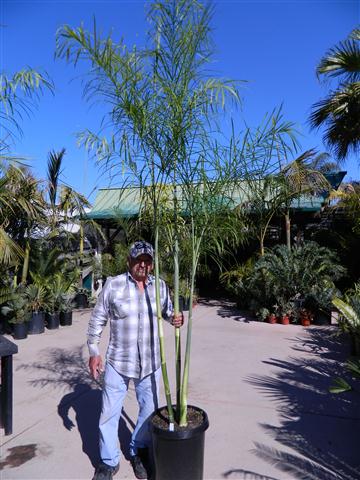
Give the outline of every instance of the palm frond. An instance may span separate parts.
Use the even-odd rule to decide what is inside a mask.
[[[0,265],[7,266],[12,265],[20,261],[23,256],[23,251],[16,242],[15,243],[2,227],[0,229]]]
[[[49,195],[50,203],[53,209],[55,208],[56,204],[57,195],[59,180],[59,178],[62,172],[61,168],[64,155],[66,151],[64,147],[58,152],[53,151],[49,152],[48,158],[47,169],[47,175]]]
[[[343,82],[356,82],[360,80],[360,46],[359,39],[352,38],[342,42],[327,52],[320,62],[317,68],[317,75],[319,76],[323,75],[329,77],[342,77]]]

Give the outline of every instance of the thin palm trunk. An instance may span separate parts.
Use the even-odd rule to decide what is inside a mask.
[[[259,240],[260,244],[260,255],[263,256],[264,256],[264,241],[265,233],[262,232],[261,231]]]
[[[30,250],[30,244],[29,239],[27,239],[24,253],[24,258],[23,265],[21,282],[22,284],[26,284],[29,266]]]
[[[164,386],[165,394],[167,405],[170,425],[174,423],[174,417],[172,405],[170,388],[168,376],[167,372],[167,368],[165,356],[164,337],[163,324],[161,303],[160,298],[160,279],[159,266],[158,245],[159,229],[158,225],[155,225],[155,255],[155,279],[156,301],[157,318],[160,349],[161,366]]]
[[[192,329],[192,320],[193,298],[195,286],[195,280],[200,248],[202,238],[195,237],[195,230],[194,221],[192,218],[192,259],[191,280],[190,287],[189,310],[187,326],[187,335],[183,375],[181,389],[180,416],[179,425],[183,427],[187,426],[187,409],[188,387],[190,364],[191,351]]]
[[[179,315],[179,251],[177,210],[177,194],[176,179],[174,179],[174,234],[175,232],[174,244],[174,315]],[[175,328],[175,341],[176,385],[176,410],[177,420],[179,420],[180,416],[181,388],[181,341],[180,328]]]
[[[289,250],[291,250],[291,226],[290,213],[288,208],[285,214],[285,219],[286,237],[286,244]]]

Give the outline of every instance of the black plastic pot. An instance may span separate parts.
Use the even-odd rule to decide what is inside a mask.
[[[44,332],[45,326],[45,312],[33,312],[28,323],[28,334],[40,334]]]
[[[46,325],[47,329],[51,330],[60,328],[59,327],[60,321],[60,316],[59,312],[54,312],[56,313],[46,313]]]
[[[192,429],[184,429],[172,432],[160,428],[152,423],[152,418],[158,414],[164,407],[157,410],[151,415],[150,422],[152,436],[155,466],[155,480],[202,480],[203,476],[204,454],[205,432],[209,426],[209,422],[206,412],[199,408],[192,406],[187,406],[203,413],[204,422],[199,426]]]
[[[330,325],[331,323],[331,319],[330,314],[327,314],[323,312],[319,312],[315,315],[314,320],[313,324],[321,326]]]
[[[6,333],[7,327],[6,329],[7,325],[6,319],[5,317],[1,315],[1,311],[0,314],[0,335],[2,335]]]
[[[72,324],[72,311],[68,311],[66,312],[60,312],[60,325],[63,326],[71,326]]]
[[[13,324],[12,334],[14,339],[19,340],[28,338],[27,337],[27,333],[28,327],[26,322],[22,322],[24,323],[19,323]]]
[[[179,298],[179,310],[182,311],[188,311],[189,309],[190,303],[190,299],[186,297],[180,295]]]
[[[88,306],[88,296],[84,293],[77,293],[75,296],[74,300],[77,308],[87,308]]]

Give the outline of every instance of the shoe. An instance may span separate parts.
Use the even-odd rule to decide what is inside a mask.
[[[113,467],[102,462],[100,462],[96,469],[94,476],[92,480],[112,480],[114,475],[119,471],[119,464],[115,467]]]
[[[141,455],[135,455],[130,457],[131,464],[134,472],[135,477],[140,480],[147,479],[148,477],[148,473],[144,465],[143,460],[140,456]]]

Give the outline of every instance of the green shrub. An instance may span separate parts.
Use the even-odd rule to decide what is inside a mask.
[[[102,254],[102,266],[101,268],[103,277],[116,276],[123,273],[127,271],[127,259],[128,255],[129,247],[120,243],[114,244],[114,256],[108,253]]]
[[[345,270],[337,261],[336,254],[330,250],[313,242],[307,242],[300,246],[293,246],[290,251],[285,245],[279,245],[267,252],[258,260],[254,266],[253,272],[248,280],[247,291],[250,298],[248,303],[257,309],[263,307],[273,310],[275,305],[281,310],[290,305],[293,311],[305,306],[314,312],[319,310],[330,311],[332,298],[337,292],[334,282],[345,274]]]

